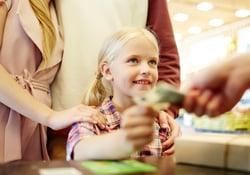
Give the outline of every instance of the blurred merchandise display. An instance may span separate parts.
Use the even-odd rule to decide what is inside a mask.
[[[239,102],[232,110],[219,116],[214,118],[210,118],[207,116],[197,117],[193,117],[193,120],[194,128],[198,131],[221,132],[244,133],[250,133],[250,90],[247,90],[240,101]]]

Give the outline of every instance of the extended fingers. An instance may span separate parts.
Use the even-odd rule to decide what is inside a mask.
[[[218,115],[224,113],[222,112],[226,112],[224,108],[223,101],[224,100],[222,96],[218,94],[212,97],[212,98],[207,105],[206,112],[207,115],[211,117],[218,116]]]
[[[210,101],[213,94],[212,93],[210,90],[205,90],[205,92],[204,90],[197,99],[195,109],[194,107],[194,112],[199,116],[201,116],[205,114],[207,109],[206,109],[208,104]]]
[[[183,103],[183,107],[185,108],[187,112],[194,113],[199,116],[206,114],[210,116],[215,116],[219,114],[224,110],[222,104],[222,96],[217,94],[215,94],[210,90],[203,90],[205,91],[197,90],[193,90],[195,91],[190,91],[186,96]]]
[[[196,89],[191,89],[193,90],[189,90],[186,94],[183,101],[183,109],[184,107],[186,111],[189,112],[193,112],[196,106],[197,100],[197,99],[201,93],[201,91]]]

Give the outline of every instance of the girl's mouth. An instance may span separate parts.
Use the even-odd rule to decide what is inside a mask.
[[[133,81],[133,83],[138,84],[144,85],[148,85],[152,83],[148,80],[135,80],[137,81]]]

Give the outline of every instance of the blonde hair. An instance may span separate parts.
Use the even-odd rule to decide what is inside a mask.
[[[143,37],[147,39],[147,40],[151,42],[159,54],[159,49],[157,40],[155,36],[148,30],[144,28],[128,27],[130,28],[122,28],[106,39],[99,53],[98,60],[98,67],[96,79],[94,79],[90,86],[85,93],[83,97],[83,101],[82,102],[87,105],[99,106],[107,96],[112,96],[112,87],[110,83],[103,78],[102,77],[101,68],[100,70],[100,65],[105,62],[109,64],[113,63],[112,62],[117,56],[119,52],[123,47],[126,43],[132,39],[139,37]]]
[[[42,45],[43,49],[42,54],[42,62],[40,66],[44,67],[45,66],[46,66],[52,54],[56,41],[56,35],[55,28],[51,19],[50,12],[50,11],[47,5],[44,0],[29,0],[32,8],[40,24],[42,31],[43,36]]]

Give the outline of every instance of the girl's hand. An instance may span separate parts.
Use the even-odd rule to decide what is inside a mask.
[[[126,133],[126,140],[132,144],[135,150],[141,149],[143,146],[151,142],[152,142],[154,134],[154,129],[153,125],[155,118],[158,114],[158,113],[151,108],[149,107],[138,106],[134,106],[129,108],[123,113],[123,119],[121,127]]]

